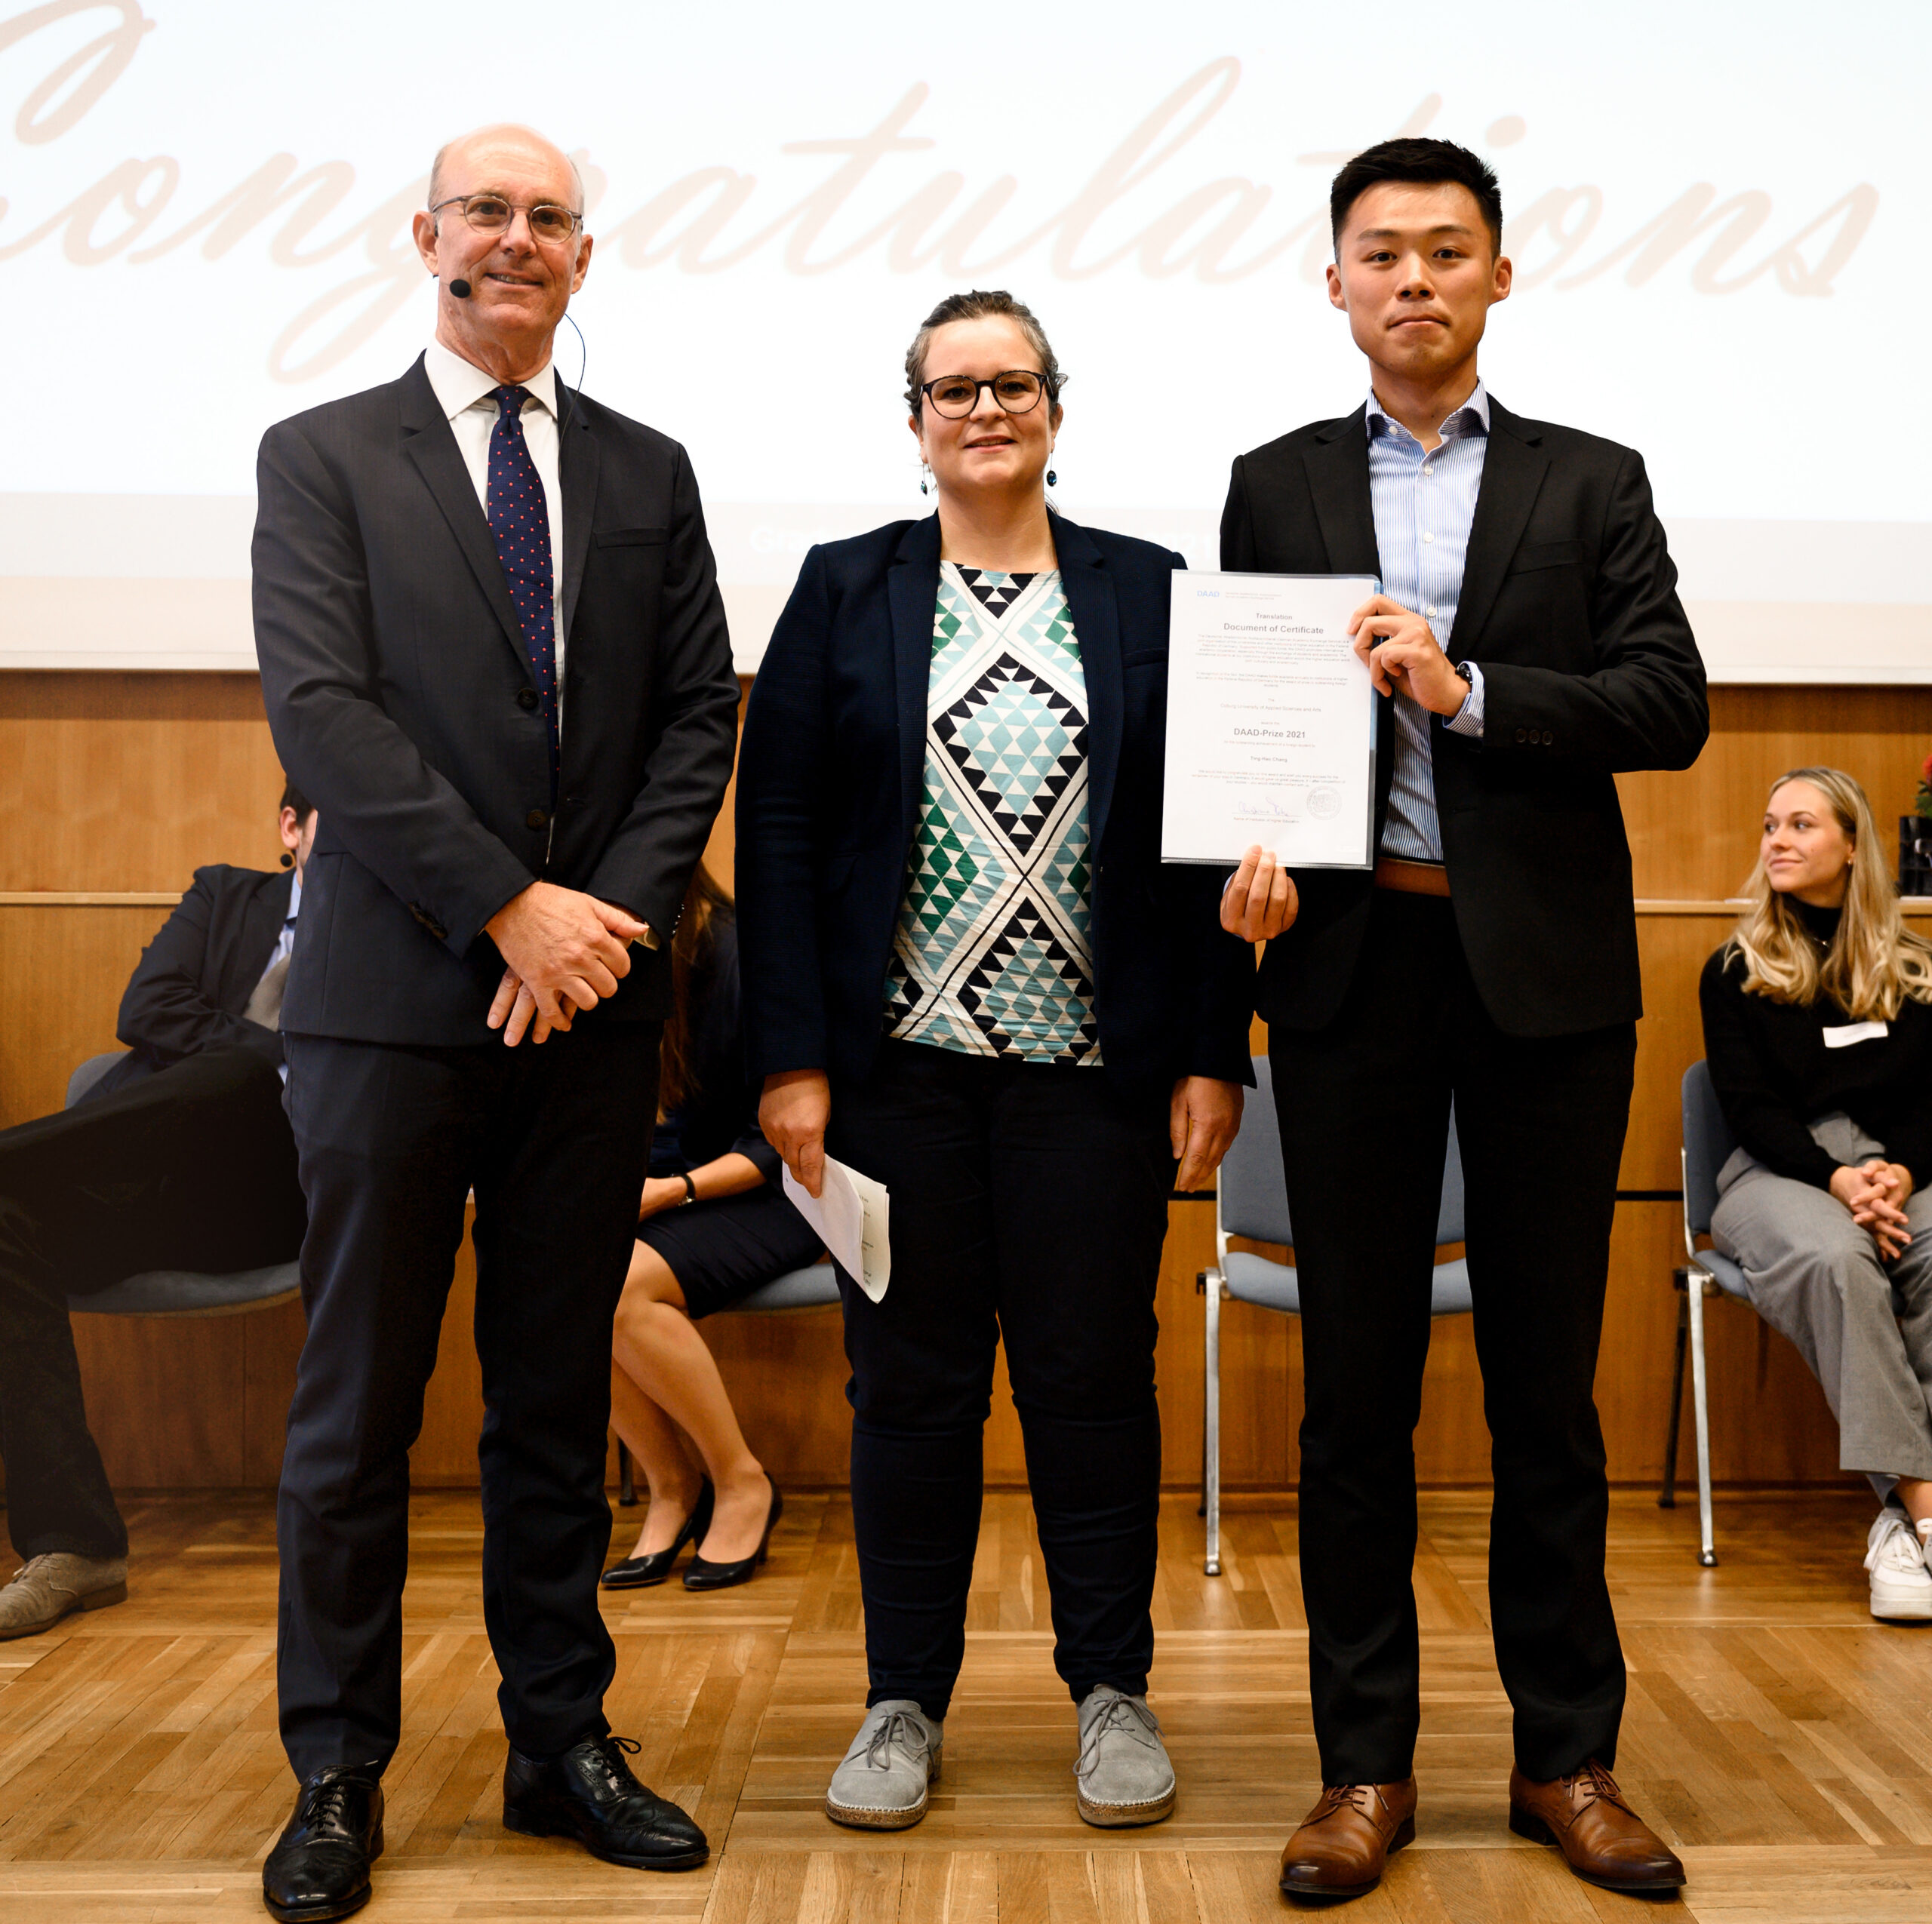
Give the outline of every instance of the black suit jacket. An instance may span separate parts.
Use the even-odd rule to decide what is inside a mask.
[[[258,871],[217,864],[197,870],[189,890],[142,954],[120,1003],[116,1035],[130,1051],[93,1086],[90,1098],[122,1089],[187,1057],[221,1047],[245,1047],[278,1068],[283,1059],[280,1034],[248,1019],[242,1013],[269,961],[288,912],[292,886],[291,871]]]
[[[917,822],[940,549],[937,515],[811,549],[774,632],[748,704],[737,788],[738,914],[747,1051],[753,1076],[811,1068],[855,1078],[866,1073],[882,1036],[887,969]],[[1053,530],[1088,690],[1095,1005],[1103,1062],[1130,1078],[1194,1074],[1251,1082],[1247,1030],[1252,996],[1252,952],[1219,930],[1217,908],[1225,871],[1161,864],[1160,836],[1171,578],[1181,558],[1148,543],[1054,518]]]
[[[288,1031],[382,1042],[445,1046],[478,1043],[503,964],[482,926],[534,879],[546,879],[620,905],[668,939],[731,772],[738,696],[724,615],[694,475],[680,446],[582,395],[568,398],[559,433],[565,661],[561,778],[552,822],[546,724],[493,537],[455,441],[420,359],[401,379],[278,423],[262,441],[253,561],[255,631],[267,713],[285,770],[321,812],[282,1017]],[[633,948],[632,972],[592,1021],[659,1019],[669,1010],[669,957]]]
[[[1709,733],[1705,678],[1639,455],[1574,429],[1518,417],[1491,398],[1488,444],[1449,653],[1480,665],[1485,683],[1484,735],[1476,742],[1432,725],[1433,781],[1458,932],[1484,1008],[1507,1034],[1556,1036],[1635,1019],[1642,1013],[1629,850],[1613,776],[1619,770],[1689,767]],[[1370,490],[1364,409],[1306,426],[1236,459],[1222,524],[1222,565],[1229,570],[1380,574]],[[1372,882],[1361,871],[1298,871],[1301,910],[1296,924],[1266,951],[1258,1004],[1268,1022],[1300,1031],[1324,1027],[1340,1007],[1364,937]],[[1378,718],[1377,844],[1386,819],[1394,748],[1392,701],[1383,699]]]

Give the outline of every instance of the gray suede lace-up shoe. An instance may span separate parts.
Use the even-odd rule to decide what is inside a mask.
[[[1131,1696],[1103,1684],[1091,1692],[1078,1708],[1081,1748],[1075,1769],[1079,1814],[1088,1824],[1102,1827],[1126,1827],[1151,1824],[1169,1816],[1175,1805],[1176,1778],[1161,1737],[1160,1725],[1142,1696]]]
[[[943,1724],[927,1718],[917,1704],[909,1700],[888,1700],[869,1708],[854,1741],[832,1780],[824,1802],[826,1815],[835,1821],[851,1827],[880,1830],[907,1829],[921,1820],[928,1808],[928,1785],[940,1775]]]
[[[0,1640],[29,1636],[48,1630],[73,1612],[97,1609],[126,1600],[126,1559],[92,1559],[71,1553],[53,1552],[37,1555],[15,1572],[0,1594]]]

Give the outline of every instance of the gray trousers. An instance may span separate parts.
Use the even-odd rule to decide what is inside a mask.
[[[1795,1345],[1819,1380],[1841,1430],[1841,1468],[1865,1472],[1883,1500],[1900,1477],[1932,1480],[1932,1188],[1918,1188],[1906,1207],[1913,1240],[1895,1262],[1884,1264],[1870,1234],[1829,1191],[1773,1173],[1740,1148],[1721,1170],[1711,1235],[1717,1249],[1743,1269],[1757,1311]],[[1814,1140],[1841,1162],[1858,1165],[1884,1151],[1843,1114],[1833,1113],[1810,1126]]]

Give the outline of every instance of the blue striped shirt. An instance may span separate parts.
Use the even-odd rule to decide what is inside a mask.
[[[1481,480],[1489,426],[1487,392],[1479,380],[1469,399],[1441,423],[1441,445],[1429,451],[1370,394],[1366,414],[1372,509],[1384,594],[1428,620],[1438,645],[1447,652],[1461,590],[1467,548]],[[1444,859],[1433,783],[1429,714],[1405,693],[1395,693],[1394,767],[1380,852],[1402,859],[1441,863]],[[1483,687],[1480,670],[1472,665],[1473,684],[1461,709],[1444,725],[1457,733],[1480,739],[1483,730]]]

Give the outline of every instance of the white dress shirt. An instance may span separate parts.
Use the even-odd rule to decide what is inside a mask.
[[[1371,389],[1366,410],[1372,507],[1385,595],[1428,619],[1439,647],[1449,650],[1484,463],[1489,425],[1489,399],[1480,380],[1468,401],[1441,424],[1440,445],[1428,450],[1383,407]],[[1433,790],[1430,715],[1404,692],[1395,694],[1394,766],[1381,852],[1392,856],[1438,864],[1443,861],[1439,821]],[[1442,724],[1452,732],[1481,739],[1484,731],[1484,684],[1480,668],[1471,662],[1471,690],[1458,712]]]
[[[292,872],[290,900],[275,948],[263,972],[264,976],[277,964],[292,954],[303,891],[303,876],[300,867]]]
[[[424,368],[438,401],[447,416],[487,519],[489,445],[499,411],[494,392],[500,384],[495,377],[432,339],[426,350]],[[562,724],[565,644],[562,616],[563,509],[559,476],[557,400],[553,363],[549,363],[522,384],[531,395],[521,416],[525,438],[544,492],[549,525],[553,582],[553,621],[559,730]]]

